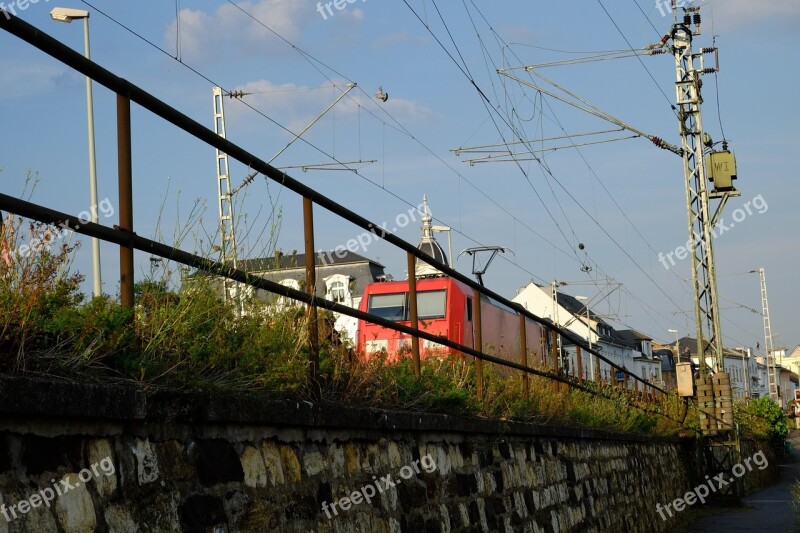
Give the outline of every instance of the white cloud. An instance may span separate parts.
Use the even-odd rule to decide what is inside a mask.
[[[0,61],[0,87],[4,87],[3,96],[7,98],[14,98],[34,96],[45,93],[57,87],[77,85],[82,79],[71,71],[59,66],[38,64],[27,64],[14,61]]]
[[[770,19],[785,23],[792,21],[797,22],[800,18],[800,3],[796,0],[724,0],[711,3],[716,30],[726,30],[739,29],[747,25],[757,22]],[[710,29],[710,20],[706,20],[706,27]]]
[[[292,83],[277,84],[267,80],[257,80],[238,86],[234,90],[252,94],[245,97],[248,104],[279,122],[294,132],[298,133],[334,101],[345,89],[346,82],[336,82],[341,86],[333,89],[328,82],[319,87],[298,86]],[[345,119],[357,116],[359,107],[372,108],[376,115],[380,116],[379,112],[374,110],[375,104],[383,107],[396,118],[402,122],[427,120],[434,117],[434,113],[424,106],[412,100],[391,96],[387,102],[378,104],[371,100],[356,88],[335,107],[336,118]],[[225,110],[231,121],[237,121],[256,116],[253,112],[242,105],[228,105]]]
[[[182,58],[193,61],[214,57],[231,47],[239,54],[272,54],[289,52],[291,48],[264,25],[291,41],[295,41],[309,22],[316,21],[315,3],[311,0],[258,0],[239,3],[240,9],[228,3],[221,5],[213,14],[184,8],[179,12],[181,53]],[[165,40],[168,47],[175,47],[178,23],[174,20],[165,31]],[[253,15],[248,16],[243,10]]]

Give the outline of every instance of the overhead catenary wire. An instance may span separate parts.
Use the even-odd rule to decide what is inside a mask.
[[[564,186],[553,174],[548,167],[540,162],[540,166],[562,189],[565,193],[569,195],[580,209],[594,222],[598,225],[598,226],[612,241],[637,267],[658,289],[676,308],[681,308],[680,307],[641,266],[611,235],[583,206]],[[471,80],[472,84],[478,88],[474,80]],[[618,125],[621,127],[627,126],[623,123]],[[648,136],[642,132],[641,132],[644,136]],[[530,185],[530,181],[528,178],[528,182]]]
[[[459,63],[452,54],[433,31],[428,24],[422,21],[422,19],[415,9],[409,4],[407,0],[404,0],[404,3],[414,15],[423,25],[429,33],[467,79],[473,87],[479,93],[481,103],[486,108],[495,127],[504,143],[508,141],[494,118],[494,113],[513,131],[515,129],[512,124],[493,107],[489,99],[469,72],[469,68]],[[574,243],[570,243],[570,241],[563,229],[554,216],[547,204],[533,185],[528,174],[521,165],[517,161],[517,166],[526,180],[545,211],[551,219],[559,232],[567,243],[569,244],[579,263],[580,259],[574,249]],[[455,42],[444,18],[439,11],[440,19],[452,41],[460,58],[464,59]]]
[[[211,80],[204,76],[199,72],[195,69],[181,61],[181,63],[185,65],[187,69],[188,68],[208,81],[212,83]],[[129,31],[145,41],[148,42],[147,39],[143,38],[142,36],[137,34],[128,28],[125,28]],[[467,180],[465,179],[472,187],[478,189],[476,190],[480,190],[473,184]],[[253,110],[262,115],[264,114],[254,108],[253,109]],[[161,48],[159,47],[153,43],[149,43],[159,49]],[[418,142],[420,141],[416,138],[417,137],[412,136],[412,138]],[[464,179],[460,174],[460,173],[455,172],[459,175],[460,179]],[[84,3],[86,3],[95,9],[98,9],[93,6],[87,2]],[[266,116],[264,117],[274,122],[270,117]],[[519,219],[515,217],[512,214],[512,216],[515,220],[519,221]],[[162,50],[166,54],[171,56],[171,54],[168,54],[166,51]],[[310,63],[316,60],[309,59]],[[361,177],[370,181],[372,181],[362,176]],[[399,199],[401,198],[400,197],[396,195],[395,196]],[[297,48],[296,46],[292,45],[293,48]],[[325,68],[331,68],[326,65]],[[505,211],[510,214],[511,213],[506,210]],[[340,76],[342,74],[336,73]],[[558,248],[555,245],[554,248]],[[483,191],[481,191],[484,195]],[[525,225],[524,222],[523,225]],[[341,76],[344,77],[346,76]],[[282,128],[285,129],[287,128]],[[530,229],[532,228],[527,228]],[[478,241],[473,241],[476,242]]]
[[[584,156],[580,149],[576,149],[582,159],[590,171],[617,208],[630,226],[634,228],[637,234],[652,252],[656,255],[656,251],[644,236],[632,222],[602,181]],[[557,124],[566,137],[570,137],[556,116],[554,110],[547,104]],[[674,271],[673,274],[679,281],[682,281]],[[490,26],[481,12],[481,15],[490,27]],[[654,27],[653,27],[657,34],[658,34],[658,30]],[[475,6],[479,13],[481,11]],[[474,5],[474,1],[472,1],[473,7]],[[543,112],[541,116],[545,116]],[[493,29],[491,30],[496,34]]]
[[[398,126],[381,121],[387,126],[407,135],[443,163],[473,188],[516,220],[533,234],[546,242],[560,253],[569,256],[567,252],[560,248],[523,221],[517,218],[488,194],[458,172],[410,132],[398,121],[392,116],[387,114]],[[87,0],[82,0],[82,2],[136,37],[167,56],[177,61],[183,66],[213,86],[222,86],[207,75],[178,58],[104,11],[99,9]],[[410,207],[416,207],[416,204],[389,190],[360,173],[357,169],[348,168],[356,175],[401,201]],[[252,105],[244,101],[240,100],[243,105],[269,121],[291,135],[295,135],[295,133]],[[318,62],[342,78],[348,79],[336,70],[321,62],[300,48],[290,43],[292,47],[308,59],[310,63]],[[341,164],[337,159],[304,138],[299,140],[334,161]],[[528,269],[517,263],[502,257],[501,258],[527,274],[543,281],[540,277]],[[482,246],[486,244],[458,230],[454,230],[472,243]],[[443,220],[436,218],[441,222],[452,227],[455,227]],[[365,111],[375,116],[369,109]],[[322,72],[319,68],[315,65],[317,71]],[[357,88],[363,92],[361,86]],[[255,20],[262,23],[250,15]]]
[[[677,117],[677,110],[673,102],[666,94],[661,86],[660,86],[650,70],[642,60],[640,56],[636,55],[637,59],[648,75],[657,89],[667,102],[670,108]],[[602,0],[596,0],[609,19],[625,41],[629,48],[633,51],[634,48],[627,36],[624,33],[613,17],[604,5]]]
[[[482,97],[484,101],[484,104],[489,110],[488,99],[485,94],[480,88],[475,81],[469,74],[467,69],[463,68],[455,59],[453,55],[446,49],[443,44],[433,32],[427,24],[424,24],[426,28],[440,46],[444,49],[447,54],[456,65],[462,73],[466,76]],[[621,249],[654,284],[673,304],[676,308],[680,308],[677,304],[655,281],[625,250],[611,237],[612,241]],[[550,212],[546,205],[539,194],[536,190],[522,167],[517,163],[518,167],[526,178],[527,181],[543,205],[556,226],[562,234],[563,237],[569,242],[566,236],[561,229],[558,223]],[[566,190],[555,177],[549,169],[539,161],[540,165],[540,168],[544,168],[553,179],[566,191]],[[492,120],[495,126],[504,142],[508,142],[493,118]],[[412,7],[404,0],[404,2],[407,6],[417,18],[417,19],[421,21],[420,17]],[[513,132],[516,129],[505,119],[502,120],[510,127]],[[448,35],[452,36],[448,29]],[[446,24],[442,18],[442,22],[446,25]],[[576,202],[582,208],[578,202],[573,198]],[[607,231],[606,234],[610,237]],[[606,230],[600,226],[604,231]],[[460,58],[462,57],[459,53]]]

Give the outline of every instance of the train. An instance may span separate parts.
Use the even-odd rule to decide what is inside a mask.
[[[475,292],[470,286],[450,277],[443,276],[418,279],[416,283],[419,329],[471,348],[475,348],[475,323],[473,315]],[[520,362],[519,312],[485,295],[481,295],[482,352],[510,361]],[[410,325],[409,308],[409,281],[386,281],[370,283],[365,288],[359,310],[405,325]],[[388,361],[396,361],[405,353],[410,353],[412,336],[359,319],[357,333],[357,351],[368,359],[376,354],[386,352]],[[526,339],[529,365],[543,364],[549,346],[547,332],[541,325],[526,318]],[[420,355],[422,359],[436,356],[440,357],[461,353],[439,343],[425,339],[420,339]]]

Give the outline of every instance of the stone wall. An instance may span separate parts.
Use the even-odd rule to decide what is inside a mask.
[[[9,378],[0,379],[0,490],[1,497],[0,532],[258,531],[316,532],[643,531],[670,531],[673,524],[658,517],[656,505],[672,501],[701,482],[705,474],[701,449],[694,441],[644,438],[564,428],[293,402],[268,402],[245,398],[220,398],[202,394],[146,393],[132,388],[92,386]],[[772,468],[749,480],[751,487],[767,482]]]

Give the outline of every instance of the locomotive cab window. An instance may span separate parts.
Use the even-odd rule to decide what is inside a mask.
[[[406,293],[397,293],[395,294],[384,294],[370,295],[369,302],[368,313],[373,314],[385,319],[397,321],[407,320],[406,297]]]
[[[431,319],[444,318],[446,315],[446,290],[437,290],[435,291],[426,291],[417,293],[418,318],[423,319]]]

